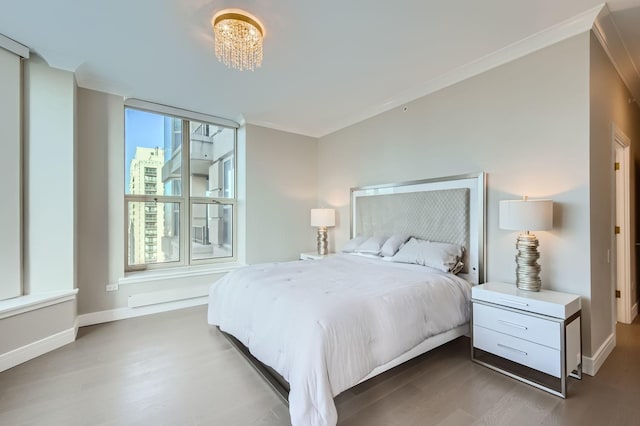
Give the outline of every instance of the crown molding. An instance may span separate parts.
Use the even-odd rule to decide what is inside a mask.
[[[637,69],[613,19],[609,8],[605,5],[595,20],[593,27],[593,31],[623,82],[633,97],[635,102],[640,105],[640,74]]]
[[[378,105],[372,107],[360,113],[349,117],[342,121],[320,131],[318,137],[322,137],[422,97],[482,73],[579,34],[591,30],[598,15],[605,6],[604,2],[582,13],[523,39],[459,67],[447,73],[428,81],[423,85],[404,92]]]
[[[30,55],[30,50],[28,47],[21,44],[10,38],[0,34],[0,47],[19,56],[23,58],[28,59]]]
[[[276,123],[258,120],[246,120],[245,124],[247,124],[262,127],[284,132],[318,139],[326,134],[321,132],[313,132],[305,131],[301,129],[278,124]]]

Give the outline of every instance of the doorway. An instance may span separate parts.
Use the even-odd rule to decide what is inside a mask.
[[[615,191],[615,227],[614,231],[615,245],[615,304],[617,321],[628,324],[633,321],[632,310],[636,300],[632,300],[631,283],[631,237],[630,196],[630,140],[617,126],[613,125],[612,138],[614,155]]]

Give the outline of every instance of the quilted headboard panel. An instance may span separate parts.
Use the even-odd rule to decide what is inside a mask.
[[[359,197],[356,202],[356,228],[361,235],[383,235],[404,234],[426,240],[459,244],[467,248],[469,244],[469,188],[405,193]]]
[[[458,176],[394,184],[373,186],[351,189],[351,237],[358,236],[405,234],[418,238],[432,241],[454,243],[464,246],[465,278],[475,284],[484,282],[484,237],[485,179],[484,172],[476,175]]]

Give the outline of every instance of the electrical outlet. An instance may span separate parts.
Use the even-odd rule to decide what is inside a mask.
[[[112,284],[108,284],[106,287],[106,291],[117,291],[119,288],[118,284],[116,283]]]

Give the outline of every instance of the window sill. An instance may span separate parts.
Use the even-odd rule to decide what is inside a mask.
[[[191,277],[212,274],[220,274],[227,273],[244,266],[244,264],[234,263],[226,263],[222,264],[197,266],[190,266],[167,269],[130,272],[124,277],[118,280],[118,285],[125,285],[164,280],[170,279]]]
[[[0,320],[13,316],[36,310],[75,299],[79,289],[42,293],[15,297],[15,298],[0,301]]]

